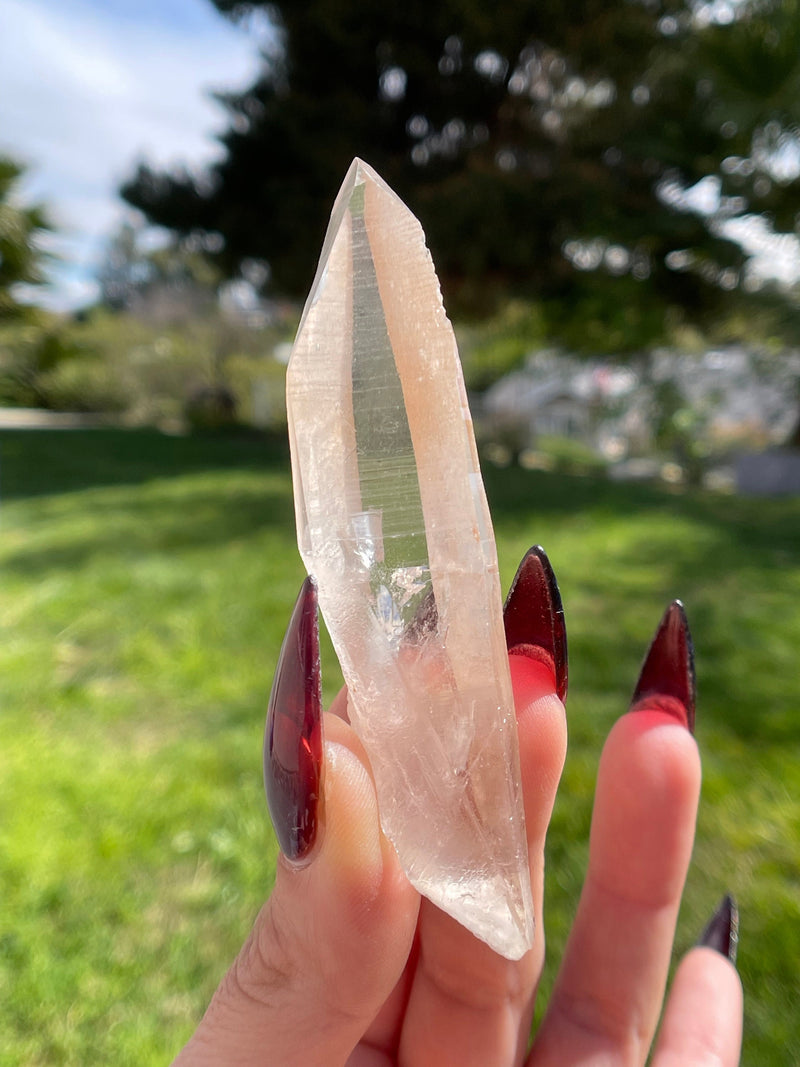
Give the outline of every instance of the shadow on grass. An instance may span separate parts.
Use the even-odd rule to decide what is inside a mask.
[[[55,570],[74,570],[102,558],[132,559],[146,552],[168,552],[223,544],[252,536],[268,526],[292,532],[294,523],[288,472],[288,449],[283,439],[258,435],[176,438],[149,431],[92,430],[7,432],[0,435],[0,483],[5,501],[49,496],[36,505],[36,527],[25,541],[5,554],[7,568],[33,578]],[[94,488],[109,490],[72,503],[68,494]],[[54,536],[36,536],[51,522]],[[279,484],[258,477],[278,473]],[[202,476],[227,475],[210,481]]]
[[[634,637],[653,597],[684,596],[699,649],[698,670],[710,717],[741,738],[783,741],[797,737],[795,705],[789,698],[785,672],[800,625],[795,604],[800,561],[800,500],[758,501],[693,492],[674,493],[657,487],[485,466],[487,493],[501,542],[543,541],[559,574],[562,548],[568,544],[562,577],[569,623],[571,585],[582,601],[582,612],[571,632],[576,663],[594,691],[613,689],[618,677],[634,675],[650,634],[642,633],[630,647],[615,650],[616,666],[608,663],[607,632]],[[253,435],[173,438],[150,431],[9,432],[1,434],[2,460],[0,479],[6,500],[51,495],[36,505],[36,521],[41,527],[53,520],[56,536],[23,538],[6,553],[6,566],[37,580],[50,571],[72,572],[101,556],[123,562],[145,553],[221,546],[271,530],[285,533],[287,545],[294,540],[288,450],[284,438]],[[72,504],[62,495],[100,485],[111,490]],[[753,694],[748,677],[759,678],[760,692]],[[624,527],[628,518],[637,525],[632,535]]]
[[[239,433],[216,436],[171,437],[152,430],[101,429],[66,431],[0,431],[0,499],[8,500],[74,491],[97,486],[131,485],[156,479],[228,469],[290,472],[286,434]],[[529,523],[533,515],[574,515],[581,512],[612,515],[658,512],[667,520],[676,515],[727,529],[730,545],[741,564],[741,552],[760,553],[759,566],[782,563],[763,551],[786,550],[795,562],[800,556],[800,500],[751,500],[700,493],[672,493],[658,487],[592,478],[522,471],[518,468],[498,469],[487,465],[483,467],[494,520]]]
[[[262,434],[245,431],[216,435],[176,437],[149,430],[96,429],[92,430],[0,430],[0,499],[7,500],[80,490],[97,486],[130,485],[155,479],[229,468],[262,470],[268,468],[288,469],[288,447],[285,434]]]
[[[227,544],[243,538],[250,538],[269,527],[287,531],[287,541],[292,541],[294,523],[291,500],[288,493],[269,492],[263,485],[222,487],[203,485],[185,488],[178,497],[169,491],[169,483],[160,483],[144,488],[133,506],[129,495],[124,501],[118,496],[87,501],[83,510],[83,520],[60,533],[58,540],[38,547],[35,541],[6,554],[6,565],[15,573],[33,578],[54,570],[76,571],[88,564],[113,558],[119,561],[138,558],[145,553],[168,553]]]
[[[639,536],[633,544],[602,546],[583,582],[586,590],[608,591],[609,571],[615,572],[624,589],[626,572],[657,568],[668,578],[667,585],[674,596],[696,584],[719,583],[731,577],[749,578],[757,594],[760,577],[768,576],[763,589],[770,590],[781,575],[797,570],[800,562],[800,499],[760,500],[698,492],[674,492],[654,486],[513,470],[487,472],[486,485],[495,525],[521,533],[523,527],[535,531],[540,523],[551,529],[562,516],[566,524],[581,519],[587,528],[587,551],[597,553],[597,531],[626,518],[646,522],[652,537]],[[692,529],[683,539],[680,530]],[[557,545],[548,549],[555,557]]]
[[[795,563],[800,559],[800,498],[752,499],[693,491],[673,491],[649,484],[616,482],[604,479],[523,471],[517,468],[484,469],[493,518],[512,521],[541,514],[551,516],[591,512],[597,515],[624,515],[637,516],[647,512],[663,514],[665,521],[677,516],[723,529],[740,564],[742,551],[758,554],[758,565],[781,565],[782,558],[772,559],[775,550],[784,550]],[[680,545],[675,545],[676,552],[680,553]]]

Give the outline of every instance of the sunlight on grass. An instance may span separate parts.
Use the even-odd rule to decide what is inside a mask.
[[[187,1037],[272,883],[276,849],[264,810],[260,766],[264,710],[280,642],[303,572],[295,546],[290,483],[284,445],[259,438],[176,440],[148,433],[2,434],[5,495],[0,549],[4,594],[0,664],[4,745],[0,776],[0,880],[4,917],[0,938],[0,1064],[164,1064]],[[800,942],[800,772],[796,650],[800,643],[800,502],[750,502],[521,471],[488,469],[487,478],[505,587],[530,543],[545,544],[561,583],[570,635],[570,752],[549,838],[547,920],[549,959],[557,959],[573,914],[584,870],[594,778],[603,738],[630,695],[644,650],[667,601],[679,595],[686,603],[698,651],[698,734],[705,774],[697,847],[679,927],[678,949],[688,948],[725,889],[738,895],[742,913],[741,969],[747,995],[746,1064],[782,1064],[800,1059],[800,1029],[794,1003]],[[328,701],[341,677],[326,638],[322,666]]]

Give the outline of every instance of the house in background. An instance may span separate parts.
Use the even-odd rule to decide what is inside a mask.
[[[633,448],[645,447],[647,440],[646,406],[639,388],[639,377],[634,369],[599,360],[588,361],[548,350],[532,354],[523,369],[509,374],[492,385],[483,396],[479,409],[479,432],[485,440],[500,440],[515,453],[536,447],[542,438],[566,438],[576,441],[609,460],[619,459]]]
[[[741,346],[729,346],[694,355],[661,348],[621,366],[612,360],[584,360],[570,354],[549,350],[531,354],[523,368],[507,375],[488,388],[477,408],[476,426],[483,441],[499,443],[514,456],[538,447],[549,438],[569,438],[612,464],[631,457],[647,457],[670,448],[670,440],[679,451],[712,458],[742,450],[766,449],[788,440],[798,422],[800,390],[800,353],[791,351],[773,357]]]

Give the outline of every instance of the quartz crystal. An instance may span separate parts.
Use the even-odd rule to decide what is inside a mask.
[[[287,399],[299,549],[308,570],[318,580],[320,605],[349,690],[349,716],[369,755],[376,781],[382,825],[414,887],[508,959],[519,958],[533,943],[533,917],[515,717],[503,627],[497,557],[453,330],[443,307],[437,278],[419,222],[372,168],[355,159],[335,203],[315,279],[304,310],[287,371]]]

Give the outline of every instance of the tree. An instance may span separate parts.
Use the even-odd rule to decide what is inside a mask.
[[[536,299],[544,310],[548,330],[578,347],[633,350],[662,335],[680,316],[702,325],[736,300],[753,301],[744,254],[730,226],[756,212],[791,233],[798,210],[796,90],[799,68],[797,0],[746,0],[735,9],[679,0],[504,0],[488,6],[469,0],[379,6],[364,0],[212,0],[221,12],[240,20],[261,7],[277,19],[280,45],[265,56],[260,78],[244,93],[219,95],[229,115],[224,158],[203,176],[157,172],[143,164],[122,194],[157,223],[186,234],[195,230],[221,235],[220,264],[231,273],[244,258],[268,261],[275,288],[299,297],[308,290],[333,196],[354,153],[368,159],[421,217],[450,306],[480,313],[512,293]],[[769,28],[778,11],[789,43]],[[711,189],[704,208],[686,194]],[[766,76],[771,90],[765,99],[760,76]],[[757,66],[743,73],[742,56]],[[773,173],[783,152],[784,174]]]
[[[18,287],[23,284],[34,285],[43,283],[42,266],[43,253],[38,241],[41,236],[49,227],[44,209],[39,206],[23,207],[15,201],[16,187],[25,169],[10,158],[0,156],[0,322],[24,316],[28,311],[18,301]]]
[[[102,303],[114,311],[129,311],[141,317],[173,321],[185,320],[216,307],[218,288],[222,279],[219,271],[209,259],[208,254],[215,246],[213,240],[198,233],[175,237],[156,248],[147,248],[143,224],[126,220],[109,239],[99,276]]]

